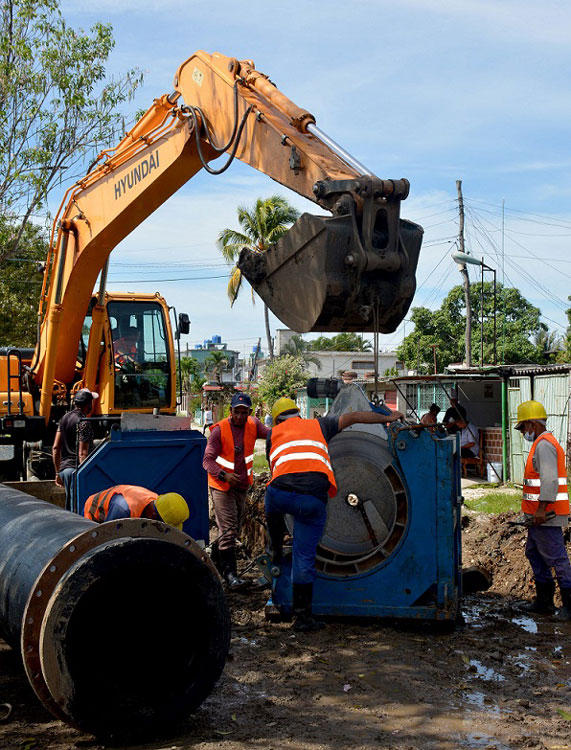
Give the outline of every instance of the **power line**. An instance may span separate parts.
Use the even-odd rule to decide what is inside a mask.
[[[417,288],[416,293],[418,293],[428,281],[432,275],[440,265],[449,253],[449,248],[447,248],[445,252],[441,258],[438,262],[433,268],[428,275],[423,281]]]
[[[109,278],[109,283],[133,284],[146,283],[158,284],[165,283],[187,281],[198,281],[223,278],[228,278],[227,274],[222,275],[197,277],[182,277],[170,279],[139,279],[135,280],[113,279]]]
[[[509,212],[517,213],[522,215],[521,220],[549,226],[554,226],[566,229],[571,229],[571,220],[566,220],[559,217],[554,217],[523,211],[516,209],[508,208],[506,205],[505,210]],[[491,206],[500,210],[503,206],[472,198],[468,200]],[[531,216],[535,216],[544,219],[550,219],[550,222],[542,221],[538,221],[537,219],[525,218]],[[495,212],[488,211],[488,213],[493,213]],[[481,211],[485,211],[485,209],[480,209]]]
[[[514,262],[509,254],[503,256],[510,265],[516,271],[531,284],[533,288],[543,292],[543,296],[557,306],[562,307],[563,311],[567,309],[567,304],[556,296],[553,292],[541,284],[538,279],[533,277],[518,264]],[[480,230],[488,240],[495,253],[497,263],[499,259],[499,251],[495,243],[486,230],[479,218],[473,216],[473,211],[470,212],[476,228],[476,222],[481,226]],[[510,240],[527,252],[530,257],[542,263],[544,261],[511,237]]]

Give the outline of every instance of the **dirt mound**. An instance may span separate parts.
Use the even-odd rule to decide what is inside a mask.
[[[527,538],[527,530],[523,527],[509,526],[508,521],[519,520],[519,514],[509,513],[490,515],[464,509],[463,515],[462,554],[463,566],[478,565],[485,569],[492,577],[493,582],[490,591],[501,595],[527,599],[533,596],[534,591],[532,571],[525,555],[525,546]],[[566,531],[567,550],[571,557],[571,545]]]

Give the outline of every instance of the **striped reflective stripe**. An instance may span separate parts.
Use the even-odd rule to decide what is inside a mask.
[[[219,456],[215,459],[216,462],[225,468],[232,470],[234,469],[234,463],[226,460]]]
[[[245,457],[245,462],[246,464],[253,461],[254,455],[255,454],[248,455],[250,456]]]
[[[110,488],[95,494],[88,510],[89,515],[87,517],[100,523],[104,521],[106,513],[105,506],[106,501],[114,494],[114,488]]]
[[[283,456],[275,461],[272,465],[272,469],[273,469],[280,465],[289,461],[304,460],[317,460],[323,462],[332,472],[332,468],[330,462],[325,458],[317,453],[308,452],[306,453],[295,453]]]
[[[292,447],[308,446],[320,448],[326,452],[327,452],[327,444],[318,441],[308,440],[295,440],[283,444],[277,447],[270,455],[270,462],[281,452],[285,449]]]
[[[538,495],[526,493],[523,493],[523,499],[532,502],[537,503],[539,502]],[[549,502],[553,502],[561,500],[568,500],[568,492],[559,492],[553,501],[547,501]]]
[[[524,482],[524,486],[535,486],[539,487],[542,480],[538,479],[525,479]]]
[[[539,494],[540,492],[540,485],[536,486],[527,487],[527,490],[529,494]],[[558,485],[559,491],[563,492],[567,491],[567,484],[568,483],[564,482]],[[525,485],[524,488],[525,490]]]

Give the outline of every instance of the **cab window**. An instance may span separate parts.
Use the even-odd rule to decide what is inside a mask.
[[[162,307],[157,303],[118,301],[108,303],[107,308],[111,329],[115,370],[115,392],[114,407],[120,409],[158,407],[170,406],[170,366],[166,327]]]

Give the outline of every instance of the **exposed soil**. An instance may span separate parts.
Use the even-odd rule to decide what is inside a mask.
[[[317,750],[351,750],[481,748],[535,748],[561,750],[571,746],[571,623],[526,615],[521,608],[522,600],[531,598],[530,571],[524,555],[525,529],[505,525],[510,514],[493,517],[466,511],[463,542],[464,564],[480,564],[494,576],[490,590],[464,599],[465,625],[448,634],[427,626],[383,625],[379,623],[332,622],[319,634],[294,635],[288,623],[270,624],[264,620],[263,609],[266,597],[263,591],[229,595],[233,621],[232,652],[222,678],[209,700],[171,737],[139,747],[151,750],[236,750],[298,748]],[[0,702],[12,703],[12,714],[0,724],[1,750],[49,750],[101,749],[108,746],[55,720],[41,707],[28,685],[17,654],[0,642]]]

